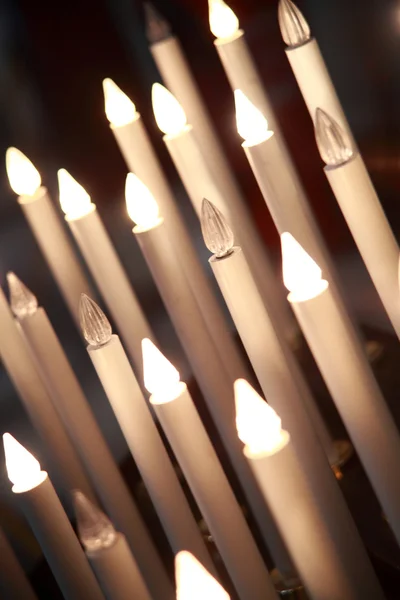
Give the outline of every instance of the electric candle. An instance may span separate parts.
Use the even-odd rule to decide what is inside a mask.
[[[90,298],[82,296],[80,310],[83,335],[88,343],[88,354],[95,368],[150,497],[156,510],[174,553],[184,548],[188,548],[212,570],[212,562],[167,452],[118,336],[112,334],[111,326],[105,314]],[[155,580],[150,560],[146,573]],[[162,587],[158,592],[158,598],[162,592]]]
[[[38,600],[38,599],[25,573],[20,565],[16,556],[2,529],[0,529],[0,554],[1,558],[0,565],[0,597],[10,600]]]
[[[45,187],[42,187],[40,174],[30,160],[20,150],[10,147],[6,153],[6,168],[11,188],[18,196],[18,202],[51,271],[74,319],[78,323],[77,309],[81,293],[93,293],[67,234]]]
[[[328,282],[322,278],[321,270],[315,262],[288,232],[282,235],[282,247],[284,282],[290,292],[288,299],[293,308],[319,368],[363,465],[398,542],[400,542],[400,476],[398,472],[398,463],[400,459],[400,436],[359,341],[349,320],[338,310],[331,293]]]
[[[315,130],[318,147],[322,158],[326,164],[325,173],[370,275],[398,337],[400,337],[400,300],[398,274],[399,256],[400,252],[398,244],[378,198],[362,157],[343,128],[329,115],[321,109],[317,109]]]
[[[105,600],[78,541],[46,472],[42,471],[39,462],[19,443],[10,434],[6,433],[3,438],[7,472],[10,480],[13,484],[12,491],[16,494],[28,521],[42,549],[46,559],[61,590],[66,600]]]
[[[136,369],[142,371],[140,341],[144,337],[153,337],[150,327],[99,215],[96,206],[82,186],[64,169],[59,169],[58,174],[60,193],[60,204],[66,216],[66,220],[114,320],[120,331]]]
[[[256,600],[275,599],[276,594],[262,558],[204,427],[185,383],[181,382],[178,371],[160,352],[149,339],[142,340],[145,386],[151,394],[150,401],[187,481],[240,598]]]
[[[230,600],[230,597],[222,587],[195,557],[188,552],[182,550],[175,558],[176,599],[177,600],[203,600],[206,598],[209,600]]]
[[[98,507],[94,506],[80,491],[74,491],[73,496],[79,537],[85,549],[87,558],[98,580],[107,600],[129,600],[133,597],[137,600],[151,600],[151,597],[137,565],[124,536],[117,532],[111,522]]]

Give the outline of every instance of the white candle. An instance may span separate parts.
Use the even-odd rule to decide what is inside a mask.
[[[398,466],[400,459],[400,436],[357,337],[350,323],[337,308],[329,288],[329,283],[322,278],[321,270],[318,266],[290,234],[283,234],[282,241],[284,282],[290,292],[288,299],[292,305],[319,368],[356,449],[367,474],[398,542],[400,542],[400,476]]]
[[[202,564],[197,561],[195,557],[188,552],[182,551],[175,558],[176,599],[177,600],[230,600],[230,596],[227,593],[211,574],[206,570]]]
[[[104,600],[102,593],[86,559],[82,549],[65,513],[46,472],[42,471],[39,462],[7,432],[3,437],[6,464],[8,476],[13,485],[12,491],[16,496],[33,531],[41,547],[54,576],[66,600]]]
[[[84,336],[89,344],[87,349],[133,457],[168,538],[174,554],[184,548],[188,549],[211,569],[213,564],[162,440],[153,419],[147,404],[118,336],[112,334],[111,326],[101,309],[87,297],[83,296],[81,302],[81,319]]]
[[[243,600],[263,600],[276,598],[275,591],[262,558],[204,427],[185,383],[180,382],[180,374],[149,340],[142,340],[145,386],[151,394],[150,401],[153,405],[157,416],[197,503],[239,596]]]
[[[0,597],[10,600],[38,600],[36,595],[10,544],[7,539],[2,529],[0,529],[0,555],[1,559],[0,564]]]
[[[225,365],[234,380],[237,373],[246,371],[246,366],[230,334],[226,320],[195,250],[187,227],[181,215],[170,186],[149,138],[142,119],[131,100],[120,90],[112,80],[107,79],[103,81],[106,113],[110,121],[112,131],[129,168],[150,190],[158,202],[177,255],[193,292],[198,301],[200,309],[207,318],[207,327]],[[133,175],[129,175],[132,186],[134,182]]]
[[[351,139],[336,121],[321,109],[317,109],[316,122],[316,137],[321,156],[326,164],[325,173],[374,284],[398,337],[400,337],[399,247],[382,207],[361,155],[353,145]]]
[[[109,519],[79,491],[73,493],[78,534],[92,568],[100,584],[102,590],[107,600],[129,600],[133,597],[137,600],[151,600],[151,597],[135,560],[123,535],[117,532]],[[165,597],[168,597],[168,590],[165,590]]]
[[[244,453],[258,481],[295,563],[302,581],[311,600],[357,600],[360,596],[356,581],[349,579],[340,547],[333,542],[327,524],[310,487],[291,443],[289,433],[282,429],[280,419],[273,409],[265,402],[245,380],[238,380],[235,384],[236,410],[237,414],[236,419],[239,437],[245,445]],[[375,597],[372,589],[369,598]]]
[[[61,169],[58,173],[60,192],[60,200],[61,206],[66,216],[66,220],[74,236],[105,302],[120,332],[137,372],[142,372],[140,340],[144,337],[154,338],[146,318],[99,215],[96,206],[91,202],[91,198],[80,184],[74,180],[67,171]]]
[[[29,159],[21,152],[15,148],[8,148],[6,155],[6,168],[11,187],[18,196],[18,201],[47,263],[73,317],[78,325],[78,306],[81,293],[93,294],[91,288],[70,240],[66,232],[59,215],[49,196],[47,189],[41,186],[41,180],[40,175]]]

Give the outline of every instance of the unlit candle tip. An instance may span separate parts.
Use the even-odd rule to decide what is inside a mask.
[[[322,159],[328,166],[338,166],[347,162],[353,157],[354,153],[353,145],[349,136],[343,128],[328,114],[320,108],[317,107],[315,121],[315,133],[317,145]]]
[[[79,315],[82,332],[89,345],[97,346],[101,346],[107,343],[111,339],[112,333],[112,329],[110,323],[102,310],[90,297],[83,293],[81,295],[79,307]]]
[[[278,8],[278,19],[281,32],[284,42],[290,47],[295,47],[306,43],[311,37],[311,33],[309,25],[301,12],[295,4],[290,0],[280,0]]]
[[[96,506],[79,490],[74,490],[73,495],[74,506],[77,522],[77,526],[79,537],[86,550],[91,551],[97,551],[105,549],[114,544],[117,536],[117,532],[108,517]]]
[[[22,319],[35,313],[38,307],[38,302],[35,296],[13,272],[9,272],[7,275],[7,280],[9,288],[10,298],[10,303],[13,314],[19,319]]]
[[[204,241],[208,249],[219,258],[221,258],[231,253],[234,243],[234,235],[232,230],[222,212],[207,199],[203,199],[201,214],[201,227]]]

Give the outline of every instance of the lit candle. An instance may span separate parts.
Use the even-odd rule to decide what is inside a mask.
[[[275,591],[262,558],[204,427],[185,383],[181,382],[178,371],[161,353],[149,339],[142,340],[145,388],[151,393],[150,401],[154,407],[157,416],[208,527],[238,594],[241,599],[263,600],[276,598]]]
[[[230,600],[230,597],[220,584],[216,580],[193,555],[185,551],[181,551],[175,558],[176,599],[177,600],[203,600],[207,598],[209,600]]]
[[[65,218],[69,226],[107,306],[123,338],[131,358],[138,372],[142,371],[140,340],[144,337],[153,337],[150,327],[104,226],[97,211],[96,205],[92,203],[91,198],[84,189],[65,169],[60,169],[58,174],[60,193],[60,204],[66,216]]]
[[[86,559],[83,551],[46,472],[42,471],[39,462],[20,444],[7,432],[3,437],[6,465],[8,477],[13,484],[12,490],[17,497],[27,519],[40,545],[51,570],[66,600],[104,600],[102,593]]]
[[[151,597],[135,560],[123,535],[116,531],[112,523],[100,509],[94,505],[79,491],[73,492],[78,534],[90,564],[98,580],[107,600],[129,600],[133,597],[137,600],[151,600]]]
[[[398,337],[400,337],[399,249],[398,244],[381,205],[361,155],[352,143],[351,139],[337,122],[321,109],[317,109],[315,133],[320,153],[326,165],[324,170],[333,191],[362,257]]]
[[[79,325],[77,309],[81,293],[93,293],[85,275],[75,251],[62,223],[59,215],[49,196],[47,189],[41,186],[41,176],[29,159],[16,148],[8,148],[6,155],[6,168],[11,188],[18,196],[18,201],[40,248],[74,319]]]
[[[160,435],[154,422],[150,411],[118,336],[112,334],[111,326],[106,316],[90,298],[82,296],[80,309],[83,334],[88,343],[88,354],[95,368],[150,497],[153,503],[174,553],[184,548],[189,549],[211,569],[212,562]],[[146,573],[151,576],[152,568],[151,561]],[[135,550],[140,550],[139,544]]]
[[[294,310],[310,348],[372,485],[398,542],[400,542],[400,476],[398,468],[400,457],[400,437],[387,405],[381,393],[360,343],[349,320],[338,310],[329,288],[329,283],[322,278],[321,269],[290,234],[286,233],[282,235],[283,270],[284,284],[290,292],[288,299]]]
[[[0,554],[1,558],[0,565],[0,597],[12,600],[38,600],[38,599],[28,579],[2,529],[0,529]]]
[[[345,558],[331,537],[327,524],[309,485],[291,442],[289,433],[281,428],[281,420],[276,413],[255,391],[245,380],[238,380],[235,384],[236,420],[239,437],[245,445],[244,453],[258,481],[298,570],[300,577],[311,600],[330,600],[336,598],[342,600],[355,600],[360,598],[357,582],[350,579],[344,564]],[[370,597],[375,597],[371,590]]]

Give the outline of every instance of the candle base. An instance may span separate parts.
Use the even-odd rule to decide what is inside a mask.
[[[282,577],[278,570],[274,568],[270,573],[274,586],[279,597],[285,600],[309,600],[307,596],[303,586],[300,581],[296,579],[292,581],[283,581]]]
[[[343,477],[343,468],[354,454],[354,448],[349,440],[335,440],[333,443],[336,450],[336,455],[337,457],[335,462],[331,464],[331,467],[337,480],[341,480]]]

